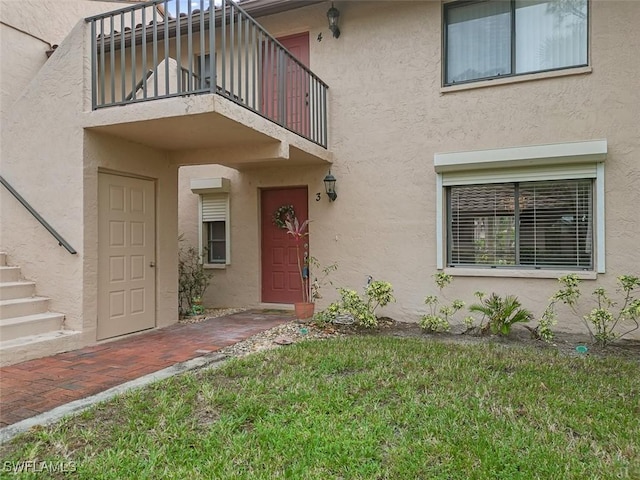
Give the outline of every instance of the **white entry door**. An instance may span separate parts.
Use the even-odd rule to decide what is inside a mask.
[[[155,186],[153,181],[116,175],[99,173],[99,182],[98,293],[98,309],[97,336],[99,340],[135,332],[155,327]]]

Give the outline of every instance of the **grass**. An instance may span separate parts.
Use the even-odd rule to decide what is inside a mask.
[[[15,462],[31,459],[54,462],[73,461],[76,469],[73,478],[102,479],[126,478],[147,479],[405,479],[583,479],[640,478],[640,377],[637,363],[616,358],[571,358],[545,351],[482,345],[448,345],[424,340],[383,337],[350,337],[325,341],[311,341],[230,361],[221,368],[182,375],[130,393],[48,428],[38,429],[15,439],[1,451],[3,461]],[[23,478],[44,478],[29,473]]]

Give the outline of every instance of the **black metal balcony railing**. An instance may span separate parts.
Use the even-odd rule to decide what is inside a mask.
[[[91,27],[92,109],[178,96],[211,93],[219,94],[326,148],[327,144],[327,85],[299,61],[232,0],[192,0],[185,2],[173,0],[156,0],[88,18]]]

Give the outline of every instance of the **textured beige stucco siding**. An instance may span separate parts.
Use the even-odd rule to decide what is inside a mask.
[[[310,31],[310,68],[330,86],[329,148],[334,154],[333,174],[337,177],[338,200],[330,204],[323,192],[321,202],[315,202],[315,192],[324,191],[322,180],[328,169],[261,169],[238,172],[218,167],[184,167],[180,174],[180,230],[193,240],[197,227],[197,197],[188,190],[189,178],[226,176],[231,179],[231,264],[225,270],[214,270],[214,284],[206,298],[209,303],[228,306],[255,305],[259,303],[259,269],[258,188],[285,185],[309,185],[311,252],[325,263],[338,262],[335,284],[360,289],[368,275],[392,282],[398,302],[383,312],[400,320],[415,321],[426,311],[424,296],[438,293],[431,276],[436,272],[436,177],[433,166],[434,153],[606,139],[609,147],[605,164],[606,202],[606,273],[583,283],[585,295],[598,286],[613,287],[617,274],[640,274],[640,188],[640,141],[638,115],[640,108],[640,62],[636,61],[640,45],[640,4],[636,2],[595,1],[591,3],[590,72],[451,92],[441,92],[441,6],[439,2],[344,2],[340,5],[342,36],[333,40],[325,22],[326,4],[259,19],[274,36]],[[456,277],[445,296],[473,301],[474,290],[518,295],[525,305],[539,314],[558,283],[553,279],[492,277],[490,272],[484,277]],[[559,328],[582,330],[580,319],[565,316]],[[322,307],[336,295],[326,292]]]
[[[0,245],[28,278],[37,281],[38,294],[52,297],[51,309],[65,313],[68,328],[84,331],[84,343],[94,342],[97,317],[97,181],[100,170],[152,179],[156,183],[157,326],[173,323],[177,317],[177,236],[180,231],[192,245],[197,243],[197,197],[189,189],[190,178],[223,177],[231,179],[231,259],[226,268],[213,270],[213,283],[204,300],[211,306],[260,306],[260,188],[308,186],[311,250],[323,265],[336,262],[339,268],[332,278],[335,285],[362,289],[368,276],[392,282],[398,302],[381,312],[400,320],[415,321],[425,312],[424,296],[438,293],[432,281],[437,265],[435,153],[606,139],[609,151],[605,163],[606,273],[584,283],[585,294],[598,286],[613,287],[617,274],[640,274],[640,123],[639,2],[597,0],[590,3],[590,67],[559,76],[539,75],[454,90],[441,88],[441,2],[341,2],[341,38],[332,39],[326,23],[326,3],[259,19],[274,37],[310,31],[310,69],[329,85],[329,148],[339,199],[328,202],[322,181],[329,167],[315,164],[304,166],[288,157],[298,140],[295,135],[218,96],[161,100],[156,103],[109,108],[91,113],[89,30],[79,17],[114,7],[114,3],[65,2],[64,16],[54,8],[62,2],[19,2],[33,18],[4,7],[0,12],[1,20],[61,46],[48,61],[38,57],[48,46],[1,24],[2,112],[0,172],[79,252],[72,257],[2,188],[0,195]],[[485,277],[457,277],[445,296],[472,301],[474,290],[516,295],[538,315],[557,285],[553,278],[497,278],[489,270]],[[183,118],[155,123],[150,120],[190,115],[190,107],[212,103],[216,114],[239,122],[225,122],[230,130],[213,132],[206,123],[193,127],[215,139],[200,149],[185,142],[170,152],[154,146],[150,124],[187,129]],[[105,131],[123,135],[128,120],[147,145],[109,136]],[[247,144],[224,144],[226,138],[250,128],[258,131]],[[582,330],[579,319],[563,316],[559,329]],[[319,309],[337,296],[331,288],[325,290]],[[246,167],[238,170],[217,166],[200,166],[210,161]]]
[[[2,174],[27,201],[78,251],[78,255],[71,255],[57,244],[56,240],[3,188],[2,193],[2,228],[0,234],[0,244],[9,252],[12,263],[20,265],[24,276],[37,282],[38,294],[52,297],[51,309],[66,313],[68,328],[79,330],[82,316],[82,297],[83,287],[82,264],[83,224],[82,129],[78,122],[79,113],[83,111],[85,101],[84,74],[84,24],[78,24],[50,60],[40,70],[3,119],[2,128]]]
[[[165,152],[103,135],[84,131],[85,113],[90,110],[90,69],[87,25],[82,20],[60,45],[56,52],[39,71],[2,120],[2,174],[53,227],[79,252],[72,256],[55,241],[3,187],[2,192],[0,244],[8,252],[12,264],[21,265],[23,276],[37,282],[37,293],[51,298],[51,309],[66,314],[66,328],[83,331],[83,343],[96,342],[97,302],[97,197],[98,174],[100,170],[150,178],[156,183],[156,300],[156,326],[163,326],[177,322],[177,166],[172,163]]]
[[[0,0],[0,72],[0,83],[1,89],[0,104],[1,118],[4,119],[4,112],[7,112],[17,98],[25,92],[27,86],[47,60],[46,52],[54,45],[59,45],[81,18],[118,8],[116,3],[84,0]]]
[[[85,292],[83,310],[85,319],[83,328],[95,338],[95,329],[97,324],[98,266],[98,176],[100,171],[128,176],[133,176],[154,181],[156,196],[156,269],[156,326],[161,327],[177,322],[177,166],[171,164],[165,152],[97,133],[86,132],[84,138],[84,163],[85,211],[84,220],[85,236],[84,251],[85,255],[84,286]]]

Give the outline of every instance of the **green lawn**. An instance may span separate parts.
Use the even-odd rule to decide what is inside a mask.
[[[350,337],[321,341],[310,341],[227,362],[222,368],[183,375],[131,393],[53,426],[20,437],[2,450],[2,460],[73,461],[76,469],[73,478],[102,479],[232,479],[236,478],[257,479],[585,479],[640,478],[640,369],[638,363],[615,358],[568,358],[552,352],[487,345],[450,345],[427,340],[384,337]]]

